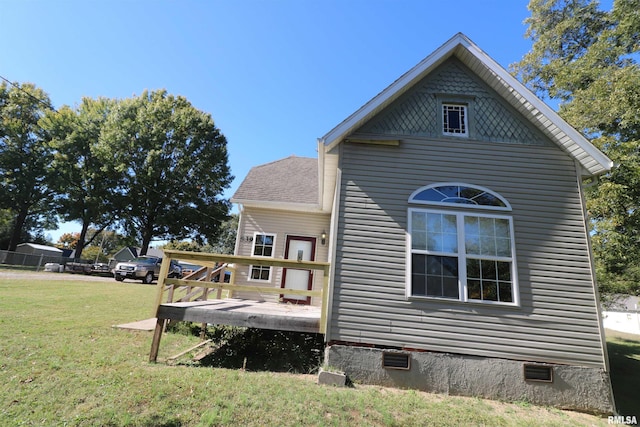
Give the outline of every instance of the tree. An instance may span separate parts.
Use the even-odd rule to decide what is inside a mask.
[[[49,171],[52,155],[51,150],[45,142],[45,133],[38,123],[45,113],[53,108],[46,93],[32,84],[26,83],[22,85],[1,83],[0,88],[0,207],[11,211],[13,215],[12,228],[7,250],[13,251],[25,234],[25,226],[29,225],[36,232],[55,223],[54,193],[51,187],[51,176]]]
[[[109,257],[111,257],[125,246],[136,246],[136,239],[129,236],[123,235],[115,231],[109,230],[104,230],[96,234],[92,241],[91,246],[95,246],[102,247],[102,252]],[[90,229],[89,234],[94,234],[96,230]]]
[[[640,0],[615,0],[611,11],[600,10],[598,1],[578,0],[530,0],[531,16],[525,22],[529,25],[526,36],[533,41],[532,49],[513,69],[538,95],[558,101],[560,115],[588,137],[616,163],[617,167],[587,188],[587,208],[592,221],[593,245],[601,291],[640,293],[640,114],[640,69],[636,60],[640,49]]]
[[[219,236],[215,241],[211,242],[212,250],[213,253],[224,254],[234,254],[239,217],[239,214],[232,214],[229,219],[222,224]]]
[[[42,125],[48,132],[50,139],[50,147],[55,152],[50,170],[56,178],[55,184],[58,196],[58,213],[64,221],[80,221],[81,229],[75,247],[76,258],[81,258],[84,247],[103,230],[116,221],[119,215],[119,205],[120,197],[113,192],[118,177],[112,173],[114,168],[105,167],[105,162],[112,159],[96,156],[96,149],[103,126],[112,108],[116,105],[115,101],[104,98],[93,99],[83,98],[82,103],[74,110],[67,106],[62,107],[59,111],[51,111],[42,121]],[[96,232],[88,234],[89,226],[96,228]]]
[[[106,165],[114,165],[114,171],[120,174],[121,179],[115,190],[123,199],[122,225],[128,232],[140,236],[142,243],[141,253],[145,254],[153,237],[164,240],[192,238],[201,243],[215,239],[221,223],[228,218],[229,202],[221,197],[223,190],[228,187],[232,179],[229,170],[225,136],[216,128],[211,116],[196,109],[183,97],[170,95],[164,90],[149,92],[145,91],[141,96],[121,101],[113,110],[105,123],[100,139],[98,152]]]
[[[169,249],[185,251],[192,251],[222,254],[234,254],[236,237],[239,219],[239,215],[234,213],[229,218],[221,224],[219,233],[217,238],[209,244],[203,245],[193,241],[172,241],[164,245],[162,249]]]
[[[74,249],[77,245],[80,234],[78,233],[63,233],[55,244],[54,246],[60,249]]]

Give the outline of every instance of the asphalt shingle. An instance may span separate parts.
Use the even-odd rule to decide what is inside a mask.
[[[258,201],[292,203],[318,204],[318,160],[313,158],[291,156],[286,158],[269,163],[253,167],[232,197],[232,201]]]

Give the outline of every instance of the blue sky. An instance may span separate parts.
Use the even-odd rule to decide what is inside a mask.
[[[127,98],[144,90],[166,89],[172,94],[185,96],[196,108],[210,113],[228,141],[230,166],[236,179],[225,195],[230,197],[251,167],[292,155],[316,157],[316,141],[456,33],[463,32],[505,68],[529,51],[531,43],[523,37],[526,30],[523,20],[529,15],[526,0],[458,0],[454,2],[423,0],[306,0],[168,1],[158,0],[100,1],[0,0],[0,75],[12,81],[33,83],[48,93],[55,107],[77,104],[84,96],[93,97]],[[61,232],[79,231],[81,225],[71,223],[49,233],[55,242]]]

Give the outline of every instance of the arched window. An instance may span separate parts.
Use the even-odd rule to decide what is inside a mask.
[[[441,183],[419,188],[410,197],[408,203],[418,205],[435,205],[431,207],[408,207],[408,230],[407,291],[408,297],[450,299],[468,302],[519,305],[516,275],[515,252],[512,217],[498,212],[487,212],[487,209],[498,211],[509,211],[511,207],[504,197],[488,189],[463,183]]]
[[[507,201],[499,195],[485,188],[467,184],[455,183],[440,183],[423,187],[415,191],[409,198],[409,203],[448,205],[466,204],[488,209],[505,210],[511,210],[511,207]]]

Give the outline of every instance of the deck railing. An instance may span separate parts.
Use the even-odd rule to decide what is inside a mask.
[[[264,294],[294,295],[321,298],[320,333],[326,333],[328,309],[328,293],[330,264],[327,262],[303,261],[245,256],[241,256],[170,250],[164,250],[164,256],[159,275],[155,308],[155,316],[162,302],[174,302],[176,288],[184,288],[185,295],[178,299],[182,301],[198,299],[207,300],[211,295],[212,291],[216,291],[215,298],[222,298],[225,290],[229,296],[235,291],[250,292],[256,292]],[[235,273],[238,265],[256,265],[319,271],[323,271],[323,285],[321,290],[300,290],[268,286],[235,285]],[[185,261],[208,268],[205,276],[199,276],[197,281],[193,274],[179,279],[166,277],[169,273],[170,263],[175,260]],[[224,282],[225,271],[229,271],[231,275],[228,283]]]

